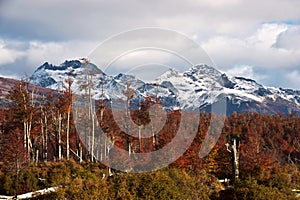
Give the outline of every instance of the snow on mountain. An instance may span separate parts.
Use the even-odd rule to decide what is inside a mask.
[[[83,86],[87,84],[89,79],[92,86],[92,93],[96,99],[102,98],[119,99],[125,99],[124,91],[125,91],[129,82],[130,88],[134,89],[134,98],[131,100],[136,104],[147,96],[158,97],[165,107],[169,109],[173,109],[179,107],[182,109],[196,110],[203,109],[209,113],[212,105],[225,98],[227,103],[227,114],[234,112],[256,111],[263,113],[274,113],[279,112],[287,114],[295,111],[300,112],[300,91],[270,87],[266,87],[253,80],[241,77],[230,77],[207,65],[198,65],[191,68],[185,72],[181,73],[174,69],[170,69],[160,76],[152,83],[146,83],[138,79],[134,76],[121,73],[115,76],[109,76],[92,64],[87,65],[76,60],[71,61],[66,61],[57,67],[46,62],[35,71],[30,78],[32,84],[53,89],[62,89],[66,79],[70,76],[74,81],[72,88],[75,93],[83,93],[87,91]]]

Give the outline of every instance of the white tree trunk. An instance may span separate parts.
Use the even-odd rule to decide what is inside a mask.
[[[59,126],[58,130],[59,128],[58,133],[58,155],[60,161],[62,158],[62,153],[61,138],[61,133],[62,127],[61,129],[62,121],[62,117],[60,113],[59,115],[59,119],[58,123],[59,121]]]
[[[95,135],[95,115],[93,111],[92,116],[92,134],[91,149],[91,161],[94,162],[94,149]]]
[[[80,163],[83,161],[82,156],[83,155],[82,148],[81,144],[79,142],[79,147],[80,155],[79,153],[80,157]]]
[[[239,145],[237,143],[236,139],[237,138],[233,139],[233,140],[231,145],[227,143],[225,144],[228,152],[230,152],[231,156],[232,164],[232,181],[235,182],[239,177]]]
[[[234,180],[238,179],[239,177],[239,153],[236,140],[235,138],[233,141],[232,149],[233,163],[233,176]]]
[[[69,160],[70,154],[69,140],[70,124],[70,107],[68,108],[67,119],[67,126],[66,141],[66,148],[67,160]]]
[[[44,159],[45,145],[45,139],[44,124],[43,119],[42,117],[40,121],[41,125],[41,130],[42,144],[42,153],[41,151],[42,155],[42,161]]]

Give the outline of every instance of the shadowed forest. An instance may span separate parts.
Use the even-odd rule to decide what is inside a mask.
[[[185,131],[189,133],[189,124],[180,124],[181,114],[180,110],[168,112],[163,129],[147,138],[128,136],[118,125],[110,108],[109,101],[105,100],[96,101],[96,110],[89,109],[82,117],[86,119],[83,132],[76,131],[72,101],[76,97],[71,90],[68,81],[64,91],[45,94],[40,94],[28,89],[28,83],[21,81],[14,86],[6,97],[9,101],[8,106],[0,109],[0,195],[16,195],[49,187],[58,186],[59,188],[56,192],[36,198],[41,199],[174,199],[297,199],[296,193],[291,190],[300,190],[300,119],[297,114],[285,115],[280,114],[234,113],[226,118],[222,134],[210,153],[204,159],[198,156],[209,126],[212,114],[199,113],[198,131],[192,143],[182,156],[169,166],[153,172],[141,173],[130,173],[133,169],[129,168],[127,173],[111,169],[102,164],[114,154],[113,145],[126,150],[128,155],[120,156],[120,161],[137,153],[151,152],[162,148],[172,140],[176,134],[179,126],[183,126]],[[129,117],[140,127],[151,122],[151,117],[148,111],[151,106],[160,100],[149,97],[135,110],[127,110],[125,120]],[[104,145],[99,145],[99,140],[104,139],[96,134],[95,127],[100,127],[107,136]],[[124,94],[128,97],[125,103],[129,103],[132,95],[128,87]],[[144,163],[151,162],[151,157],[145,158]],[[220,180],[230,179],[230,181],[221,184]],[[141,127],[139,135],[144,134]],[[97,116],[92,115],[93,110]],[[191,118],[190,123],[195,123]]]

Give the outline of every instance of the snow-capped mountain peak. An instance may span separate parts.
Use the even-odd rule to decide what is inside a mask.
[[[106,98],[115,99],[124,98],[124,91],[128,87],[128,83],[135,92],[132,101],[138,101],[148,95],[153,96],[158,95],[164,105],[169,108],[178,107],[182,109],[199,110],[200,107],[206,111],[210,111],[211,105],[225,98],[227,102],[227,114],[234,112],[252,111],[273,113],[280,112],[287,114],[293,111],[300,112],[300,91],[291,90],[279,88],[266,87],[253,80],[241,77],[230,77],[210,66],[204,65],[200,65],[194,66],[182,73],[171,68],[156,79],[155,84],[143,82],[134,76],[120,73],[116,76],[111,76],[104,73],[95,65],[91,63],[85,64],[77,60],[66,61],[57,67],[46,62],[35,71],[30,78],[32,83],[44,87],[54,89],[61,89],[64,82],[70,76],[75,80],[72,88],[74,92],[81,93],[79,85],[84,81],[85,76],[89,75],[93,83],[93,92],[94,98],[98,98],[103,97],[103,91]]]
[[[203,75],[220,76],[221,74],[221,72],[220,72],[216,69],[212,67],[205,64],[200,64],[202,65],[197,65],[192,67],[191,69],[187,71],[187,74],[190,73],[192,74]]]

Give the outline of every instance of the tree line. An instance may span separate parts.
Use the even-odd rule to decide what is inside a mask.
[[[122,129],[115,120],[115,115],[119,113],[111,111],[109,101],[103,99],[97,100],[95,108],[91,106],[91,94],[89,89],[90,85],[86,85],[86,97],[89,107],[88,112],[84,114],[86,121],[84,132],[79,133],[76,129],[74,122],[74,116],[72,105],[73,98],[77,98],[70,88],[74,80],[70,78],[65,81],[64,90],[46,94],[37,94],[27,81],[21,81],[13,86],[7,97],[10,102],[8,107],[0,109],[0,167],[2,171],[12,171],[17,174],[30,163],[58,162],[71,159],[77,162],[97,162],[105,159],[114,152],[109,150],[115,145],[126,150],[130,157],[137,153],[150,152],[160,149],[173,139],[180,125],[187,133],[190,131],[189,124],[180,124],[181,111],[168,112],[166,118],[160,120],[165,122],[161,130],[155,134],[154,128],[159,121],[153,122],[150,137],[144,139],[142,126],[148,124],[152,121],[148,110],[152,105],[158,103],[159,99],[155,97],[148,97],[145,101],[141,102],[136,110],[129,110],[130,102],[133,94],[129,83],[123,93],[128,96],[125,102],[127,109],[124,116],[120,113],[121,118],[126,122]],[[209,154],[201,159],[198,154],[207,132],[213,113],[200,113],[197,134],[191,145],[183,155],[170,166],[188,173],[200,172],[204,170],[220,179],[227,178],[234,179],[247,179],[247,177],[255,177],[262,182],[267,182],[274,179],[274,174],[285,174],[291,184],[297,184],[300,180],[299,170],[300,156],[300,117],[295,113],[290,115],[276,114],[261,114],[253,112],[234,113],[226,118],[222,134],[217,143]],[[97,146],[97,140],[102,139],[94,132],[97,125],[109,137],[104,146]],[[126,124],[129,117],[138,125],[138,138],[127,134],[130,127]],[[151,158],[145,158],[145,162],[151,162]],[[191,117],[190,123],[195,123]]]

